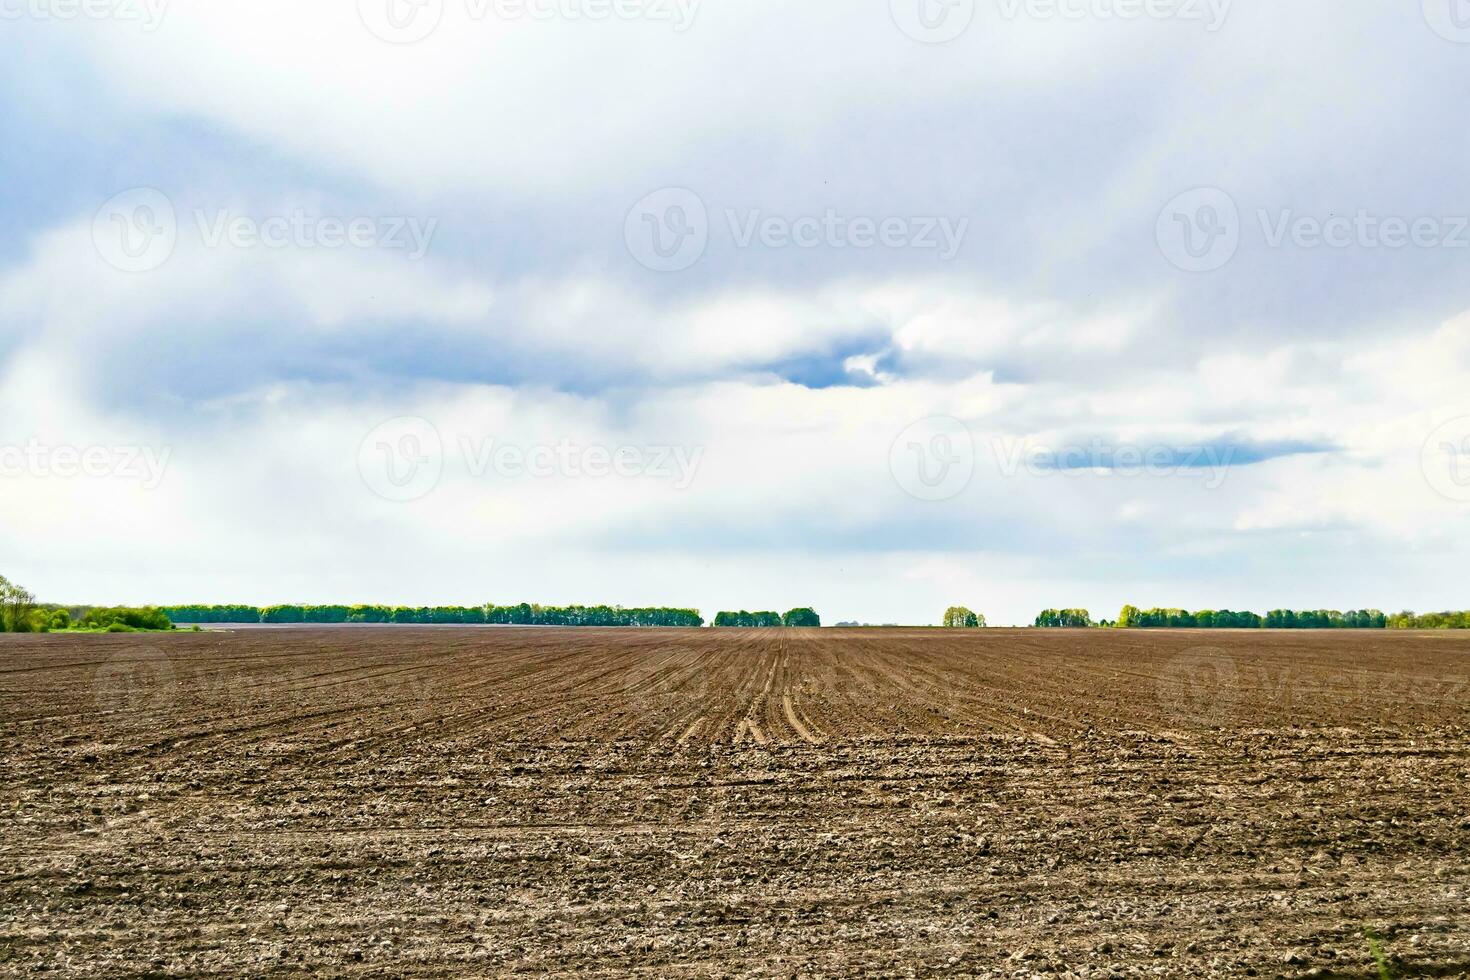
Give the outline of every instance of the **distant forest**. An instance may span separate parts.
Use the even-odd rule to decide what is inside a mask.
[[[580,627],[703,627],[706,621],[698,610],[666,607],[627,608],[607,605],[544,606],[537,604],[415,607],[378,605],[311,605],[287,604],[262,607],[240,604],[201,604],[138,608],[122,607],[62,606],[38,602],[32,593],[0,575],[0,632],[167,630],[174,624],[467,624]],[[1115,621],[1094,621],[1087,608],[1046,609],[1037,615],[1033,624],[1037,628],[1206,629],[1470,629],[1470,611],[1384,613],[1378,610],[1274,610],[1264,615],[1226,610],[1143,609],[1125,604]],[[719,611],[711,625],[733,628],[820,628],[822,618],[809,606],[786,611]],[[945,611],[944,626],[951,628],[984,628],[987,619],[965,607],[954,606]]]
[[[383,624],[473,624],[590,627],[702,627],[705,621],[697,610],[669,608],[627,608],[605,605],[560,607],[523,603],[515,605],[412,607],[377,605],[280,605],[261,607],[234,604],[165,606],[162,611],[175,623],[213,623],[326,624],[360,623]]]
[[[1377,610],[1352,610],[1345,612],[1334,610],[1274,610],[1264,615],[1226,610],[1205,610],[1194,612],[1178,609],[1155,608],[1144,610],[1128,604],[1123,607],[1116,621],[1094,622],[1086,609],[1045,610],[1037,616],[1034,626],[1048,628],[1160,628],[1193,629],[1470,629],[1470,612],[1446,612],[1419,614],[1409,611],[1387,614]]]
[[[698,610],[660,607],[634,608],[576,605],[560,607],[523,603],[509,606],[489,604],[484,606],[394,607],[379,605],[281,605],[262,607],[235,604],[167,606],[162,609],[172,622],[192,624],[230,623],[313,624],[371,623],[376,624],[476,624],[585,627],[702,627],[705,621]],[[820,616],[811,608],[795,608],[784,614],[773,612],[720,612],[712,625],[723,627],[820,627]]]

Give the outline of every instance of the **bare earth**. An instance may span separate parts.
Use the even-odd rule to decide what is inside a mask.
[[[310,628],[167,635],[0,637],[0,975],[495,975],[514,972],[689,976],[1470,977],[1470,636],[1387,632],[631,631]]]

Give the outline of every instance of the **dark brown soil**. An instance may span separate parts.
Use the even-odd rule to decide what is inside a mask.
[[[603,631],[384,628],[263,630],[179,635],[0,637],[0,975],[493,975],[514,972],[730,976],[1416,977],[1470,974],[1470,636],[1389,632]]]

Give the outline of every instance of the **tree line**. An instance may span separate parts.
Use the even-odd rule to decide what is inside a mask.
[[[38,609],[34,595],[19,585],[11,582],[5,576],[0,576],[0,632],[41,632],[49,629],[49,616],[40,615],[45,611]]]
[[[573,605],[561,607],[524,603],[513,605],[411,607],[379,605],[308,605],[290,604],[261,607],[234,604],[220,605],[188,605],[163,607],[174,622],[197,623],[338,624],[353,623],[380,624],[470,624],[587,627],[701,627],[705,623],[698,610],[660,607],[636,608],[603,605],[593,606]]]
[[[820,627],[821,623],[819,615],[810,607],[802,607],[780,614],[773,611],[756,612],[740,611],[723,611],[718,613],[713,620],[713,626],[719,628],[811,628]]]
[[[0,575],[0,632],[25,633],[47,633],[52,631],[77,629],[93,631],[128,632],[143,630],[172,630],[174,625],[163,611],[153,607],[78,607],[74,610],[60,606],[38,603],[34,594]]]
[[[262,607],[234,604],[151,607],[65,607],[39,603],[29,591],[0,575],[0,632],[42,632],[73,628],[116,631],[172,629],[174,623],[207,624],[230,623],[311,624],[471,624],[582,627],[702,627],[705,621],[698,610],[662,607],[632,608],[603,605],[544,606],[536,604],[416,607],[377,605],[278,605]],[[1470,629],[1470,611],[1383,614],[1380,610],[1273,610],[1263,616],[1249,611],[1154,608],[1144,610],[1125,604],[1115,621],[1094,622],[1087,609],[1047,609],[1036,615],[1035,628],[1318,629]],[[715,627],[754,628],[820,627],[821,619],[812,607],[800,607],[781,614],[771,611],[721,611],[712,622]],[[963,606],[952,606],[944,614],[945,628],[976,628],[986,626],[985,617]]]
[[[1346,612],[1334,610],[1272,610],[1263,616],[1250,611],[1206,610],[1191,612],[1179,609],[1141,609],[1128,605],[1123,607],[1115,624],[1118,628],[1263,629],[1383,629],[1389,625],[1389,617],[1375,609],[1350,610]]]
[[[161,631],[175,629],[172,621],[163,610],[155,607],[93,607],[85,610],[78,621],[77,628],[115,632],[142,631]],[[59,615],[69,616],[68,610],[56,610]]]
[[[33,595],[0,575],[0,632],[46,632],[53,629],[172,629],[174,623],[199,624],[377,624],[550,626],[571,627],[666,627],[699,628],[706,624],[702,614],[696,609],[661,607],[628,608],[608,605],[545,606],[538,604],[415,607],[374,604],[282,604],[263,607],[243,604],[189,604],[158,607],[63,607],[38,605]],[[782,614],[771,612],[721,612],[713,625],[725,627],[820,627],[821,619],[813,608],[799,607]]]
[[[1204,610],[1192,613],[1181,609],[1166,609],[1156,608],[1141,610],[1134,606],[1125,605],[1113,625],[1118,628],[1261,628],[1267,625],[1265,618],[1252,612],[1236,612],[1229,610]]]
[[[1388,616],[1387,629],[1470,629],[1470,611],[1449,611],[1417,615],[1409,610]]]
[[[1145,610],[1125,604],[1115,621],[1104,620],[1095,624],[1086,609],[1048,609],[1037,615],[1034,626],[1046,628],[1088,628],[1093,627],[1135,629],[1161,628],[1194,629],[1470,629],[1470,612],[1446,612],[1419,614],[1409,611],[1389,615],[1375,609],[1347,610],[1273,610],[1264,615],[1248,611],[1216,610],[1189,611],[1175,608],[1153,608]]]

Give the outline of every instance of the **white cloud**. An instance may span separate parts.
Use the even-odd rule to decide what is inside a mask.
[[[1011,623],[1047,604],[1445,603],[1468,513],[1425,481],[1419,451],[1435,424],[1469,412],[1470,316],[1438,322],[1470,306],[1451,252],[1273,251],[1248,234],[1230,265],[1207,276],[1178,275],[1152,239],[1160,207],[1189,186],[1227,187],[1249,223],[1259,207],[1314,213],[1470,213],[1459,175],[1468,138],[1450,126],[1463,52],[1432,35],[1414,9],[1234,6],[1216,34],[1192,24],[1000,20],[991,8],[955,43],[931,48],[902,36],[882,4],[702,3],[687,32],[659,22],[474,21],[453,1],[439,30],[417,45],[385,45],[362,26],[355,5],[176,1],[153,33],[114,23],[10,24],[28,52],[0,74],[26,161],[0,164],[11,252],[0,274],[0,443],[167,446],[173,454],[161,486],[25,475],[0,481],[7,510],[34,518],[0,530],[9,576],[63,599],[595,600],[759,606],[816,602],[831,619],[927,620],[959,601]],[[362,439],[386,418],[430,418],[457,454],[461,437],[527,446],[678,446],[702,451],[695,481],[682,491],[659,479],[490,479],[451,457],[431,497],[401,505],[374,496],[357,468]],[[777,214],[946,215],[972,222],[955,262],[893,251],[738,248],[719,229],[728,207]],[[410,215],[439,224],[421,261],[392,249],[208,248],[193,210],[247,215]],[[1275,458],[1231,469],[1214,488],[1196,471],[1155,478],[1106,472],[1001,474],[993,440],[1055,448],[1083,438],[1168,446],[1228,442]],[[656,276],[625,254],[622,223],[633,200],[666,185],[697,188],[717,225],[708,252],[687,274]],[[142,183],[166,190],[182,219],[178,247],[161,269],[130,275],[109,267],[93,242],[92,211],[116,191]],[[980,445],[975,479],[960,497],[934,505],[908,497],[888,469],[892,440],[916,419],[962,418]],[[803,372],[829,381],[845,371],[870,387],[801,387]]]

